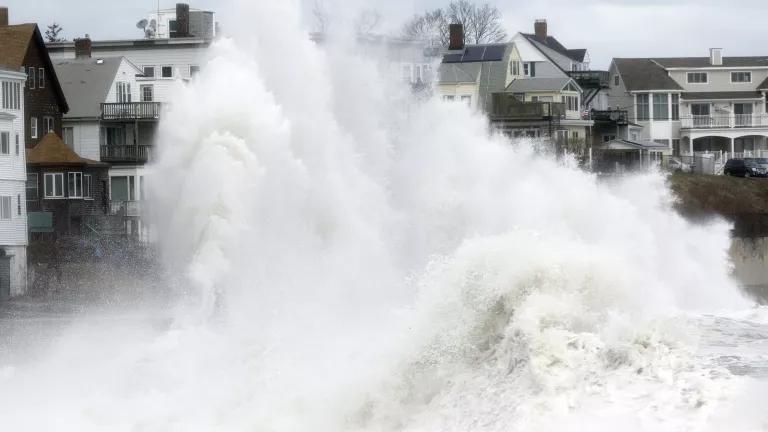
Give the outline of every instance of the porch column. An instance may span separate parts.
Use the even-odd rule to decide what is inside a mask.
[[[693,140],[693,136],[690,136],[688,140],[689,148],[689,155],[693,156],[694,152]]]
[[[730,138],[730,153],[733,155],[735,151],[735,140],[734,138]]]

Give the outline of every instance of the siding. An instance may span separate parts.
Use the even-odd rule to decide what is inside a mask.
[[[27,221],[25,187],[26,175],[25,129],[24,125],[25,115],[25,104],[22,104],[20,110],[4,110],[0,111],[14,116],[13,119],[0,120],[0,131],[10,132],[10,155],[0,155],[0,196],[8,196],[12,197],[11,221],[0,220],[0,245],[9,246],[25,246],[27,242]],[[21,74],[7,74],[0,72],[0,81],[8,81],[21,83],[23,93],[22,100],[26,97],[25,80]],[[19,155],[15,151],[15,136],[19,135]],[[18,197],[21,197],[21,214],[18,213]]]
[[[95,160],[99,160],[100,156],[99,143],[100,145],[100,127],[98,121],[68,121],[64,119],[64,127],[73,127],[74,149],[77,154],[84,158]]]
[[[62,134],[62,113],[58,103],[51,78],[55,74],[55,70],[45,68],[45,83],[44,88],[40,89],[37,82],[34,89],[26,89],[24,101],[25,105],[25,126],[26,148],[32,148],[41,140],[44,135],[42,132],[44,116],[49,116],[54,118],[54,130],[60,137]],[[25,59],[23,63],[25,70],[33,66],[36,70],[36,80],[39,80],[39,68],[44,68],[45,64],[42,59],[45,53],[41,52],[36,43],[32,41],[29,46]],[[38,133],[37,138],[32,138],[30,131],[31,125],[30,117],[34,117],[38,119]]]
[[[670,77],[676,81],[687,92],[707,92],[730,91],[756,91],[758,85],[768,78],[768,70],[762,69],[751,70],[747,69],[740,69],[732,71],[748,71],[752,73],[752,83],[731,83],[730,78],[731,70],[707,70],[693,69],[683,71],[669,71]],[[707,72],[709,82],[706,84],[691,84],[687,83],[687,72]]]

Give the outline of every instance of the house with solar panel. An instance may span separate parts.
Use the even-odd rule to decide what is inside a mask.
[[[711,48],[708,56],[668,58],[614,58],[610,67],[611,80],[608,92],[608,104],[614,109],[626,109],[630,121],[642,126],[642,139],[653,141],[663,146],[666,154],[677,156],[710,156],[718,166],[731,157],[768,157],[768,56],[744,57],[724,57],[721,48]]]
[[[438,92],[444,101],[464,103],[487,114],[493,127],[510,137],[545,138],[555,142],[562,148],[585,147],[593,123],[584,113],[608,83],[608,72],[593,72],[589,70],[589,57],[586,49],[568,50],[547,32],[546,20],[538,20],[535,24],[535,34],[517,33],[508,43],[473,45],[465,45],[462,25],[455,24],[450,27],[450,43],[439,69]]]

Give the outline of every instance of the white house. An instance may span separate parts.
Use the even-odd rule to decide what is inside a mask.
[[[712,48],[708,57],[658,58],[615,58],[610,66],[611,86],[609,93],[609,105],[627,110],[632,121],[643,126],[643,138],[665,145],[668,153],[679,155],[706,153],[728,156],[768,155],[768,112],[766,102],[768,87],[768,57],[724,57],[720,48]]]
[[[26,293],[27,267],[26,250],[28,242],[27,235],[26,188],[26,166],[24,146],[24,90],[27,77],[26,73],[0,69],[0,301]]]

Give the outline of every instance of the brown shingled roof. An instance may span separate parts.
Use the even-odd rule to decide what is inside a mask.
[[[615,58],[613,61],[617,68],[628,91],[655,90],[682,90],[682,87],[673,80],[669,75],[659,64],[648,58]]]
[[[62,113],[67,113],[69,110],[64,93],[61,87],[57,77],[42,36],[36,24],[20,24],[16,25],[0,26],[0,67],[4,67],[15,71],[20,71],[24,65],[24,61],[30,45],[30,43],[36,43],[42,55],[42,60],[48,68],[46,73],[48,82],[52,83]]]
[[[34,148],[27,150],[27,164],[37,166],[74,166],[97,165],[108,166],[106,164],[88,159],[82,158],[63,142],[60,137],[53,132],[49,132]]]

